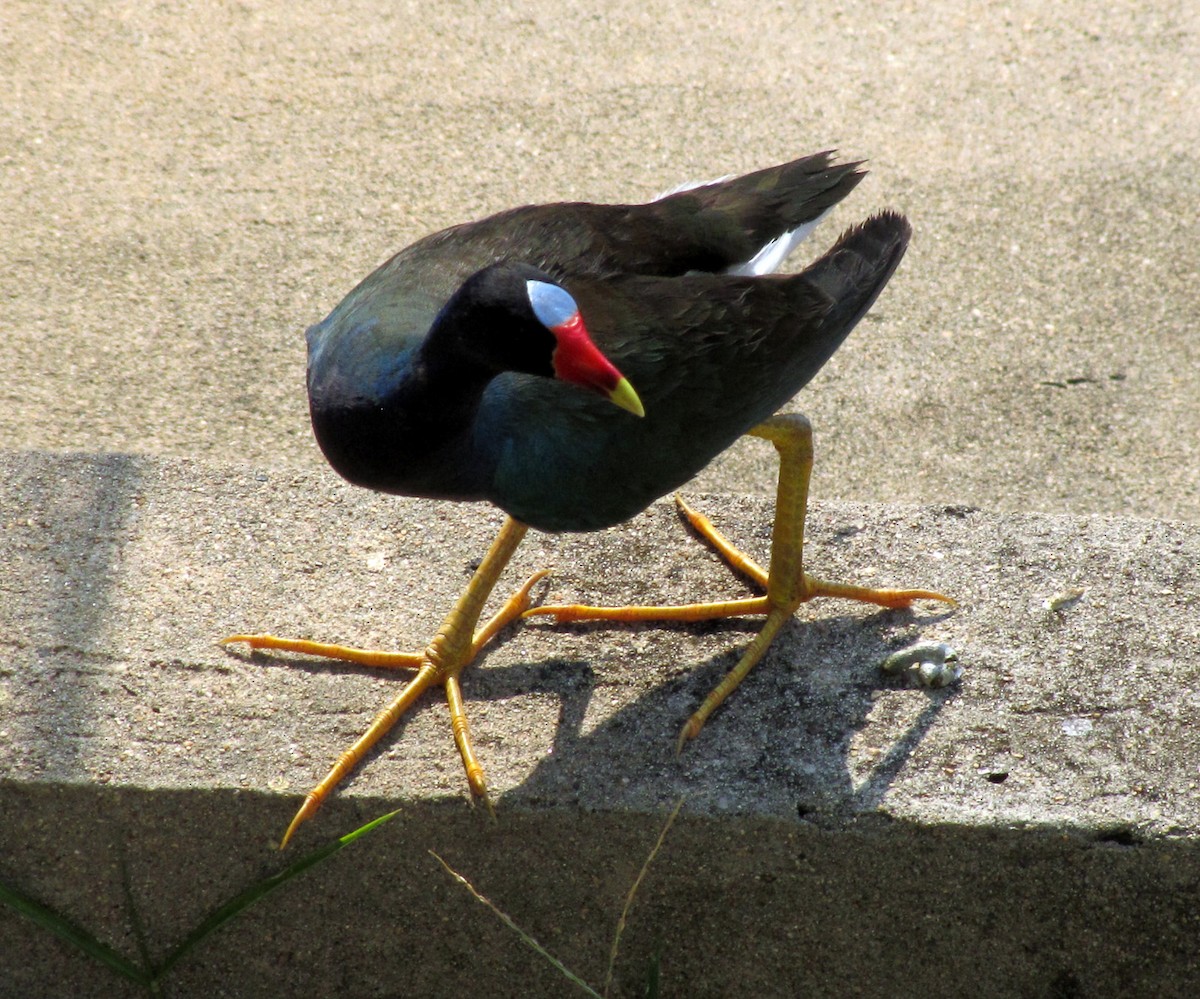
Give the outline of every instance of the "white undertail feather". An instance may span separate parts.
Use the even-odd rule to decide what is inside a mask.
[[[681,192],[724,182],[735,178],[735,174],[727,174],[717,178],[703,181],[686,181],[681,183],[670,189],[663,191],[656,196],[652,200],[657,201]]]
[[[725,269],[723,273],[739,276],[759,276],[776,272],[797,246],[809,236],[832,209],[830,208],[814,219],[782,234],[761,247],[755,255],[748,260]],[[733,178],[732,173],[722,177],[705,181],[687,181],[657,195],[653,200],[659,200],[677,193],[722,182]]]
[[[806,239],[825,217],[829,209],[816,218],[782,234],[766,244],[749,260],[743,263],[726,268],[725,273],[743,276],[756,276],[773,273],[779,268],[798,245]]]

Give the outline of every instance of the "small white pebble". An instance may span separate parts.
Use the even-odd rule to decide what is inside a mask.
[[[1043,603],[1044,609],[1054,612],[1062,612],[1070,609],[1076,605],[1087,592],[1087,588],[1077,588],[1063,590],[1046,599]]]
[[[1080,737],[1088,734],[1092,731],[1094,724],[1090,718],[1082,717],[1071,717],[1063,720],[1061,724],[1062,730],[1067,736],[1074,737]]]

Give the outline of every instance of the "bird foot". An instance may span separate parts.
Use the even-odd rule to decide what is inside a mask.
[[[768,587],[768,572],[755,561],[735,546],[714,526],[709,518],[693,508],[678,494],[674,497],[677,509],[690,528],[720,556],[732,570],[742,575],[764,592]]]
[[[802,582],[791,609],[793,613],[803,603],[815,597],[833,597],[855,600],[893,609],[907,608],[917,600],[927,599],[942,601],[956,606],[955,600],[938,592],[924,589],[906,589],[876,588],[826,581],[802,572]],[[735,546],[712,523],[705,515],[695,510],[677,495],[675,501],[678,509],[689,525],[726,563],[731,569],[745,577],[762,590],[769,590],[769,573],[758,563]]]
[[[468,629],[475,624],[459,611],[470,591],[470,587],[429,647],[420,653],[382,651],[266,635],[239,634],[222,639],[219,644],[246,643],[251,649],[283,651],[342,661],[376,668],[412,670],[415,674],[390,704],[378,714],[360,738],[336,760],[329,772],[307,795],[282,838],[280,849],[286,846],[299,826],[314,815],[331,792],[425,691],[439,683],[444,687],[450,714],[451,726],[472,794],[484,801],[491,813],[492,807],[483,770],[473,750],[459,682],[460,673],[501,630],[520,617],[528,609],[532,587],[549,573],[547,569],[533,574],[482,627],[472,634]]]
[[[918,600],[938,600],[954,605],[955,600],[933,590],[877,588],[824,581],[800,569],[800,546],[773,556],[772,565],[780,565],[782,582],[741,551],[704,516],[677,496],[676,505],[690,527],[735,571],[766,592],[764,596],[723,601],[667,606],[621,606],[605,607],[577,604],[536,606],[525,611],[523,617],[552,616],[559,622],[606,620],[620,622],[673,621],[700,621],[761,614],[767,616],[762,628],[744,652],[736,666],[717,685],[683,726],[677,741],[677,751],[699,734],[710,715],[733,691],[765,655],[778,632],[802,604],[816,597],[833,597],[855,600],[893,609],[906,608]]]

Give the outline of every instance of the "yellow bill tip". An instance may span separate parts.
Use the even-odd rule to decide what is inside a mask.
[[[611,391],[608,397],[612,403],[640,418],[645,416],[645,410],[639,397],[627,378],[622,377],[615,387]]]

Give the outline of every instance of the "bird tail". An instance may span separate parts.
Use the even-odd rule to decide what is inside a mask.
[[[871,307],[903,258],[911,235],[911,227],[903,215],[890,211],[884,211],[847,230],[832,248],[802,273],[806,281],[825,295],[830,304],[822,319],[820,336],[827,349],[826,357],[830,356]]]
[[[825,151],[796,160],[737,177],[680,186],[651,203],[652,209],[681,227],[693,255],[708,254],[708,259],[692,263],[693,269],[748,276],[772,273],[837,203],[853,190],[865,175],[861,162],[833,163],[834,151]]]

